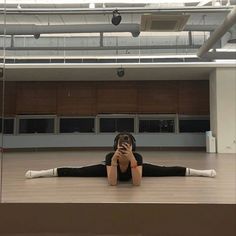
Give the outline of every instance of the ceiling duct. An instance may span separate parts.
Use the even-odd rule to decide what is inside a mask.
[[[122,24],[118,26],[115,26],[111,24],[92,24],[70,25],[42,25],[24,24],[18,25],[20,24],[7,24],[5,29],[5,24],[0,24],[0,36],[1,34],[12,35],[33,35],[37,36],[41,34],[50,34],[71,33],[90,33],[111,32],[131,32],[134,38],[138,36],[140,31],[139,29],[139,25],[137,24]]]
[[[215,29],[215,30],[207,40],[199,49],[197,53],[197,56],[200,57],[204,56],[217,42],[223,35],[227,33],[230,29],[236,22],[236,5],[232,11],[226,16],[222,24]]]
[[[184,15],[180,14],[176,15],[159,15],[145,14],[141,16],[141,31],[158,32],[173,32],[182,31],[184,28],[189,18],[189,15]]]

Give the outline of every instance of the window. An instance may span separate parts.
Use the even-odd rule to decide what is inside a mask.
[[[195,133],[200,133],[205,132],[210,130],[210,120],[207,118],[197,119],[199,118],[189,118],[191,119],[183,118],[185,119],[181,118],[179,120],[179,132],[184,133],[188,132]]]
[[[146,132],[151,133],[171,133],[175,132],[175,124],[174,119],[157,119],[151,118],[153,119],[140,119],[139,122],[139,132],[142,133]]]
[[[61,118],[60,121],[60,133],[71,133],[75,132],[86,133],[92,133],[95,131],[95,127],[94,123],[95,119],[93,118]]]
[[[4,118],[4,134],[14,134],[14,118]],[[0,133],[2,133],[2,118],[0,118]]]
[[[134,118],[100,118],[100,132],[134,132]]]
[[[33,118],[20,118],[19,121],[19,133],[22,134],[43,133],[54,133],[54,118],[43,118],[37,117],[39,118],[35,118],[31,117]]]

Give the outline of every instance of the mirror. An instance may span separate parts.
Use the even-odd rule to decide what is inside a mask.
[[[3,134],[5,130],[4,110],[4,97],[5,77],[5,59],[6,33],[6,9],[5,4],[3,4],[3,8],[1,9],[0,20],[1,29],[0,38],[0,203],[2,202],[3,184],[3,149]]]

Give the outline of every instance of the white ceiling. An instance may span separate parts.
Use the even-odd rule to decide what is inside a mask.
[[[16,32],[14,38],[6,37],[0,35],[0,47],[7,47],[4,53],[7,57],[13,57],[42,56],[46,57],[55,56],[84,56],[121,55],[125,54],[119,47],[121,43],[128,51],[131,46],[138,45],[136,51],[129,50],[129,54],[136,56],[140,54],[139,50],[143,49],[141,55],[157,55],[186,53],[186,55],[190,53],[197,52],[198,47],[206,41],[213,29],[221,25],[227,15],[236,3],[236,1],[220,1],[190,0],[176,1],[170,0],[162,1],[158,0],[140,1],[117,1],[113,0],[101,1],[92,1],[97,4],[95,9],[90,9],[88,0],[80,1],[80,4],[74,4],[79,1],[69,1],[29,0],[13,1],[7,0],[7,14],[0,14],[0,32],[8,28],[13,25],[18,32],[23,32],[21,27],[26,26],[31,33],[19,37]],[[142,15],[151,10],[155,11],[155,15],[188,14],[189,18],[182,32],[186,33],[184,37],[182,35],[167,33],[167,37],[163,37],[163,32],[152,32],[152,35],[142,34],[135,38],[129,32],[124,39],[124,33],[117,33],[115,37],[107,33],[102,36],[92,34],[96,30],[102,30],[109,27],[113,30],[118,29],[126,24],[140,25]],[[91,30],[91,35],[87,34],[88,39],[81,39],[82,33],[73,34],[73,27],[77,26],[77,31],[80,25],[90,26]],[[119,9],[122,16],[122,20],[119,26],[111,25],[112,9]],[[67,34],[55,34],[53,30],[53,26],[65,26],[71,29],[71,32]],[[40,26],[52,27],[52,31],[46,34],[41,34],[39,39],[34,38],[35,32],[40,32]],[[214,47],[221,48],[227,47],[227,39],[231,37],[231,33],[229,33],[226,40],[219,41]],[[156,46],[162,46],[162,50],[157,50],[153,47],[153,52],[144,47]],[[96,50],[88,46],[88,42],[101,48]],[[66,49],[72,44],[74,48],[79,47],[80,51]],[[113,49],[108,54],[109,48],[103,47],[112,45]],[[63,10],[65,13],[56,13],[55,10]],[[3,7],[4,0],[0,0],[0,7]],[[204,6],[198,9],[199,3]],[[63,44],[67,39],[69,43]],[[115,53],[116,48],[120,53]],[[70,37],[74,39],[69,41]],[[59,49],[63,48],[64,52]],[[179,48],[183,50],[176,50]],[[187,33],[191,32],[191,35]],[[105,5],[100,4],[105,3]]]
[[[165,65],[161,64],[149,65],[144,64],[134,65],[131,64],[127,65],[88,65],[70,65],[68,64],[63,66],[58,64],[52,65],[30,65],[26,66],[22,65],[6,65],[5,81],[98,81],[100,80],[105,81],[112,80],[110,81],[131,80],[208,80],[211,72],[220,66],[229,67],[234,67],[235,64],[222,65],[215,63],[210,63],[206,64],[202,63],[196,64],[189,63],[173,64],[166,63]],[[117,76],[117,69],[122,67],[124,69],[125,75],[121,78]]]

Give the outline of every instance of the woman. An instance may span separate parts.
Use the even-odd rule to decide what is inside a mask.
[[[56,177],[107,177],[109,185],[117,185],[118,181],[127,181],[132,180],[133,185],[137,186],[141,184],[142,177],[178,176],[196,176],[215,177],[217,172],[213,169],[207,170],[197,170],[189,168],[177,166],[169,167],[161,166],[145,163],[143,163],[142,156],[138,153],[135,152],[136,146],[136,142],[134,137],[129,133],[120,133],[115,137],[114,142],[114,148],[115,152],[112,152],[106,155],[105,163],[75,168],[71,167],[63,167],[45,170],[38,171],[34,171],[30,170],[26,172],[26,178],[49,177],[55,176]]]

